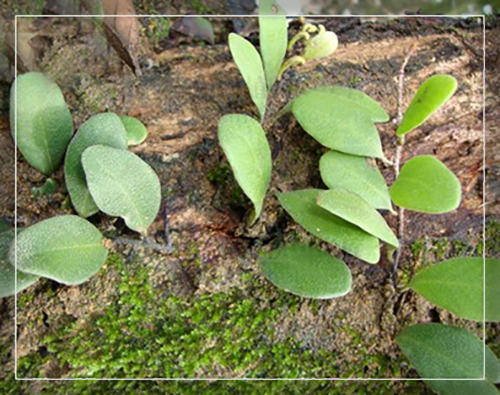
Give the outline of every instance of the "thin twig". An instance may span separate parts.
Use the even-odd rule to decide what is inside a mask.
[[[403,107],[404,85],[405,69],[410,58],[416,49],[416,42],[409,49],[400,68],[398,76],[398,97],[397,120],[397,124],[399,125],[403,118]],[[395,287],[397,283],[397,271],[401,255],[405,240],[405,223],[404,208],[398,207],[398,232],[399,244],[393,264],[393,278]],[[399,177],[402,152],[404,144],[404,136],[398,137],[398,138],[394,162],[395,178]]]

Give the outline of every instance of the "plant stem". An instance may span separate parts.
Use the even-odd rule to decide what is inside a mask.
[[[401,255],[405,242],[405,211],[403,207],[398,207],[398,230],[399,246],[396,252],[392,270],[394,285],[397,286],[397,272]],[[411,56],[416,48],[416,44],[413,44],[409,49],[400,68],[398,76],[398,97],[397,120],[397,124],[399,125],[403,118],[403,107],[404,85],[405,69]],[[401,158],[405,140],[404,136],[398,136],[394,162],[395,179],[399,177],[401,162]]]
[[[277,80],[280,81],[284,72],[291,66],[300,65],[304,64],[306,62],[304,58],[298,55],[295,55],[288,59],[283,63],[279,72]]]

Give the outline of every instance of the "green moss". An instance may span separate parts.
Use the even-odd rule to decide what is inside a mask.
[[[491,257],[498,257],[500,254],[500,222],[496,220],[491,220],[487,222],[486,227],[485,237],[486,241],[486,254]],[[480,245],[478,249],[478,254],[482,254],[482,246]]]
[[[205,5],[203,1],[199,0],[191,0],[191,5],[193,8],[196,14],[200,14],[201,15],[205,14],[209,14],[212,12],[210,8]]]
[[[217,185],[218,189],[223,195],[223,201],[227,204],[231,204],[235,206],[241,206],[245,205],[247,201],[245,196],[235,179],[228,163],[224,163],[217,166],[207,173],[207,179],[211,182]]]
[[[124,264],[117,254],[110,254],[107,264],[118,272],[121,278],[115,298],[103,314],[89,317],[83,325],[80,320],[69,322],[44,338],[41,346],[46,348],[47,355],[31,354],[19,359],[19,377],[42,377],[43,366],[50,361],[68,369],[68,377],[96,378],[157,377],[334,377],[347,374],[337,370],[338,361],[343,356],[326,350],[313,351],[294,338],[277,340],[277,329],[283,309],[296,310],[305,300],[277,290],[258,276],[247,274],[251,295],[237,288],[227,293],[203,294],[186,299],[167,294],[165,289],[155,288],[150,284],[148,268],[135,262]],[[281,383],[274,386],[258,382],[216,385],[208,383],[197,383],[188,387],[183,383],[165,383],[129,382],[99,383],[99,391],[87,382],[76,381],[52,387],[51,393],[78,394],[103,393],[107,390],[116,390],[153,393],[231,393],[270,394],[282,391],[295,394],[296,383]],[[362,349],[360,356],[368,358],[358,365],[353,365],[348,375],[363,376],[368,362],[370,366],[369,376],[375,371],[382,376],[401,374],[398,369],[400,361],[387,361],[371,356],[369,350]],[[352,383],[318,382],[304,384],[303,390],[329,389],[329,393],[345,394],[344,387],[354,388]],[[373,385],[371,393],[388,393],[393,383]],[[361,334],[351,331],[353,341],[361,347]],[[319,302],[309,304],[314,314],[319,314]],[[187,250],[196,256],[197,245],[191,244]]]

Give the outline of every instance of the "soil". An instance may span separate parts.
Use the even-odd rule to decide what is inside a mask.
[[[126,229],[122,221],[99,215],[91,218],[113,242],[113,248],[126,262],[148,266],[151,284],[171,295],[186,299],[247,287],[244,274],[260,275],[256,261],[260,252],[270,250],[293,240],[317,243],[282,210],[275,196],[276,192],[322,186],[317,163],[324,149],[301,129],[288,114],[276,120],[270,115],[264,124],[273,151],[273,177],[260,220],[252,228],[245,225],[251,208],[228,171],[228,164],[217,142],[217,122],[225,113],[257,114],[225,42],[227,21],[212,20],[219,34],[213,46],[186,39],[176,46],[146,51],[141,59],[143,76],[137,78],[98,37],[90,21],[67,19],[36,21],[53,43],[45,49],[39,67],[61,86],[77,126],[97,112],[111,111],[139,118],[149,130],[147,141],[132,150],[152,166],[160,178],[164,197],[161,210],[146,239]],[[397,21],[384,19],[333,18],[322,23],[338,33],[340,46],[333,56],[293,69],[273,88],[268,113],[273,114],[308,87],[336,84],[359,89],[379,101],[392,118],[390,122],[378,125],[386,156],[392,160],[395,151],[394,120],[397,114],[397,75],[406,52],[413,44],[417,45],[405,71],[404,103],[405,107],[422,81],[435,73],[449,73],[456,77],[460,88],[448,104],[422,127],[408,135],[403,156],[403,162],[415,155],[434,154],[458,176],[463,188],[463,200],[458,210],[444,215],[407,214],[406,246],[422,240],[459,240],[473,250],[481,240],[483,221],[483,123],[482,24],[455,20],[427,19]],[[427,262],[410,248],[405,248],[395,284],[391,277],[391,263],[385,258],[377,265],[365,264],[324,243],[318,244],[348,263],[353,275],[353,291],[345,297],[321,302],[318,313],[308,300],[302,300],[297,311],[283,309],[276,320],[277,341],[291,337],[303,342],[310,351],[326,350],[343,354],[340,371],[363,361],[351,336],[339,327],[349,327],[361,335],[360,343],[373,354],[401,355],[392,338],[410,323],[436,321],[459,325],[479,333],[481,326],[452,316],[404,289],[404,279]],[[115,291],[116,270],[107,266],[81,287],[65,287],[45,280],[29,289],[30,303],[17,310],[18,357],[44,352],[39,346],[41,337],[54,332],[69,318],[82,320],[105,309]],[[500,160],[498,146],[500,139],[499,80],[496,71],[500,28],[493,25],[487,30],[486,149],[487,194],[485,198],[488,218],[500,218]],[[60,186],[55,194],[33,197],[32,189],[43,185],[45,178],[18,155],[17,221],[22,228],[58,214],[71,213],[61,170],[52,176]],[[14,222],[13,183],[14,150],[8,124],[7,111],[0,116],[0,158],[1,164],[0,217]],[[12,344],[13,298],[0,300],[0,343]],[[4,353],[3,371],[13,370],[12,353]],[[3,85],[1,108],[7,109],[8,87]],[[392,168],[380,165],[389,183],[394,179]],[[396,217],[386,216],[391,226],[396,227]],[[163,252],[173,245],[175,253]],[[49,375],[61,374],[57,367]],[[255,303],[267,303],[258,297]]]

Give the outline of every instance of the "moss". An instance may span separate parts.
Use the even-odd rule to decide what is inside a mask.
[[[227,162],[213,168],[212,170],[207,173],[207,179],[218,186],[218,189],[225,204],[230,204],[236,207],[244,206],[247,201],[243,192],[243,191],[236,181]]]
[[[164,296],[165,290],[155,288],[150,284],[147,267],[130,263],[124,264],[117,254],[111,254],[107,264],[114,267],[120,276],[117,294],[103,314],[92,316],[84,323],[79,320],[66,323],[44,338],[41,345],[48,352],[27,355],[19,360],[19,377],[44,377],[44,367],[49,361],[67,372],[68,377],[94,378],[159,377],[335,377],[347,374],[336,369],[341,356],[326,350],[312,351],[296,339],[288,338],[278,341],[276,331],[280,318],[279,314],[284,307],[296,311],[299,305],[304,302],[301,298],[276,290],[257,276],[247,273],[252,296],[237,288],[227,293],[203,294],[186,300],[175,296]],[[78,394],[103,393],[109,390],[132,391],[136,393],[230,393],[269,394],[284,391],[294,394],[298,383],[236,383],[232,384],[194,383],[190,386],[180,382],[160,383],[134,381],[100,383],[97,391],[95,383],[75,381],[61,385],[51,385],[51,393]],[[363,349],[360,354],[367,359],[346,373],[353,376],[363,375],[369,363],[369,376],[375,371],[384,376],[401,375],[398,368],[400,361],[391,361],[370,355],[369,350]],[[330,393],[345,394],[345,388],[354,388],[354,383],[320,381],[312,383],[304,383],[302,392],[328,388]],[[369,393],[390,393],[393,383],[375,383]],[[310,303],[313,313],[318,314],[320,303]],[[188,250],[195,255],[198,247],[193,243]],[[360,334],[354,334],[353,339],[359,343]]]
[[[191,5],[196,13],[201,15],[206,14],[211,14],[212,12],[211,8],[207,7],[202,0],[191,0]]]
[[[486,255],[493,257],[498,257],[500,254],[500,222],[494,219],[488,221],[486,225],[485,240],[486,238]],[[482,254],[482,246],[480,245],[478,249],[478,254]]]

